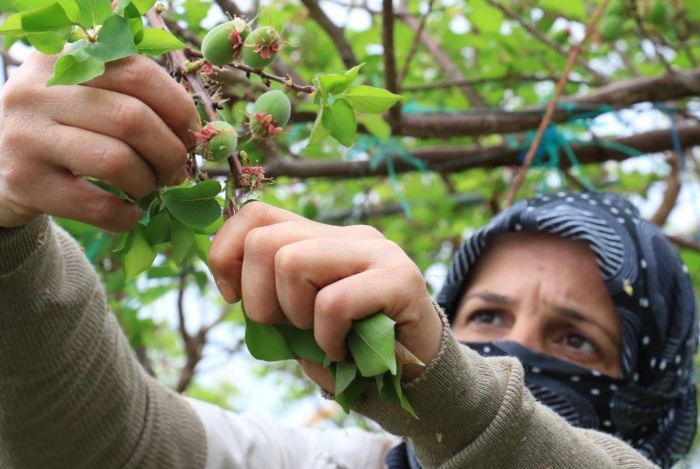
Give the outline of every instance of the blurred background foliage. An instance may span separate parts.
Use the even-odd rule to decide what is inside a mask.
[[[337,224],[370,223],[404,248],[424,272],[433,291],[439,288],[454,250],[462,240],[503,208],[516,168],[526,150],[573,47],[581,41],[598,0],[404,0],[392,2],[377,0],[275,0],[249,1],[173,0],[166,3],[171,28],[195,50],[204,33],[227,16],[244,13],[261,25],[271,24],[284,31],[285,44],[273,72],[307,84],[319,73],[340,72],[364,61],[361,77],[367,84],[395,89],[406,97],[398,116],[360,116],[360,139],[349,149],[329,139],[307,147],[315,105],[302,96],[295,96],[293,120],[270,153],[248,143],[244,148],[276,181],[258,195],[260,199],[322,222]],[[623,193],[673,238],[700,294],[700,101],[700,0],[619,0],[611,2],[599,25],[599,32],[586,44],[563,91],[563,100],[518,197],[547,192],[590,189]],[[142,364],[163,382],[186,394],[233,409],[285,410],[288,421],[308,425],[369,425],[317,397],[316,388],[303,379],[294,364],[253,364],[243,345],[241,307],[221,302],[205,264],[194,255],[177,268],[164,251],[147,274],[125,282],[118,255],[113,252],[120,239],[75,222],[61,221],[82,244],[106,285],[111,305]],[[265,86],[260,79],[229,71],[215,76],[226,104],[223,113],[233,123],[241,123],[251,101]],[[22,41],[2,48],[3,82],[28,54]],[[387,34],[386,15],[392,15],[393,54],[387,54]],[[0,0],[0,12],[12,12],[13,0]],[[386,74],[391,55],[397,72]],[[213,178],[226,171],[209,170]]]

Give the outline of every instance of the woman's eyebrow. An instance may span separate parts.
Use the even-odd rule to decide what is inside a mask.
[[[508,305],[513,304],[516,302],[513,298],[498,293],[487,291],[483,291],[469,294],[465,296],[464,301],[466,301],[473,298],[477,298],[485,301],[493,303],[508,304]]]

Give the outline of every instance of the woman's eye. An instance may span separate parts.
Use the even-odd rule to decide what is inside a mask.
[[[489,310],[481,310],[473,313],[469,318],[469,322],[472,322],[484,324],[488,324],[496,326],[502,326],[504,323],[502,315],[499,311]]]
[[[597,350],[596,346],[589,340],[579,334],[573,333],[568,333],[565,339],[565,345],[575,349],[579,352],[586,353],[595,353]]]

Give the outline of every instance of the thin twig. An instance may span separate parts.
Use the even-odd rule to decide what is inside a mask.
[[[412,92],[427,91],[469,85],[473,86],[496,83],[543,81],[551,81],[558,82],[561,77],[552,75],[528,74],[514,74],[510,73],[501,76],[472,79],[450,80],[404,86],[401,89],[406,92]],[[590,81],[584,80],[570,79],[567,83],[591,85]]]
[[[498,9],[511,19],[516,22],[528,32],[533,37],[554,50],[563,56],[569,56],[568,51],[564,47],[545,35],[533,25],[507,7],[498,0],[486,0],[488,4]],[[577,56],[576,60],[576,64],[580,67],[584,69],[593,76],[597,84],[607,84],[609,79],[594,69],[586,62]]]
[[[609,0],[603,0],[596,10],[587,28],[584,38],[571,51],[565,69],[559,82],[558,83],[553,97],[548,104],[547,109],[524,161],[516,176],[507,200],[507,206],[512,206],[516,196],[524,181],[525,176],[531,164],[538,149],[545,131],[549,125],[551,119],[553,115],[560,96],[567,82],[576,60],[590,36],[595,32],[597,24],[607,6]]]
[[[650,219],[651,222],[661,227],[665,224],[669,216],[673,210],[677,202],[681,189],[682,183],[680,169],[679,159],[683,156],[674,152],[669,157],[667,161],[671,169],[666,179],[666,187],[662,201],[657,209]]]
[[[310,85],[295,84],[290,76],[286,76],[284,77],[271,74],[260,69],[256,69],[245,64],[232,62],[225,67],[242,71],[248,75],[254,74],[260,76],[265,81],[273,81],[281,83],[291,89],[308,94],[315,92],[315,87]],[[199,59],[203,58],[202,52],[191,49],[186,49],[186,53],[189,57]]]
[[[402,85],[406,78],[409,72],[411,63],[418,50],[421,40],[421,36],[426,25],[428,17],[429,17],[433,9],[435,0],[429,0],[426,13],[421,18],[419,26],[415,33],[413,42],[405,60],[403,68],[399,75],[398,81],[399,85]]]
[[[343,62],[347,68],[351,68],[358,64],[357,60],[352,49],[352,46],[345,36],[342,28],[336,26],[333,22],[325,13],[317,0],[301,0],[309,12],[309,14],[314,20],[328,35],[334,44],[340,55]]]

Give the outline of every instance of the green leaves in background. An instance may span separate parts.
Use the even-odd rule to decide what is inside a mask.
[[[401,367],[397,364],[395,344],[394,321],[384,314],[378,313],[355,322],[347,338],[350,357],[342,362],[331,362],[316,342],[313,331],[300,329],[286,324],[267,325],[254,322],[249,319],[244,311],[246,328],[245,337],[246,344],[253,357],[265,361],[276,361],[294,359],[302,359],[321,364],[330,369],[335,382],[335,399],[347,413],[351,407],[374,382],[382,398],[396,403],[417,418],[415,413],[401,387]]]
[[[364,85],[352,86],[364,64],[360,64],[343,73],[320,75],[313,81],[318,89],[317,100],[320,105],[319,113],[313,125],[309,141],[309,146],[317,144],[329,135],[345,146],[351,146],[355,141],[357,134],[357,119],[356,112],[378,114],[386,111],[403,98],[384,89]]]
[[[222,214],[221,207],[215,197],[221,192],[222,188],[219,182],[212,180],[207,180],[195,186],[174,188],[166,190],[162,195],[162,199],[165,206],[172,215],[181,222],[189,227],[202,230],[206,228],[217,220]]]

